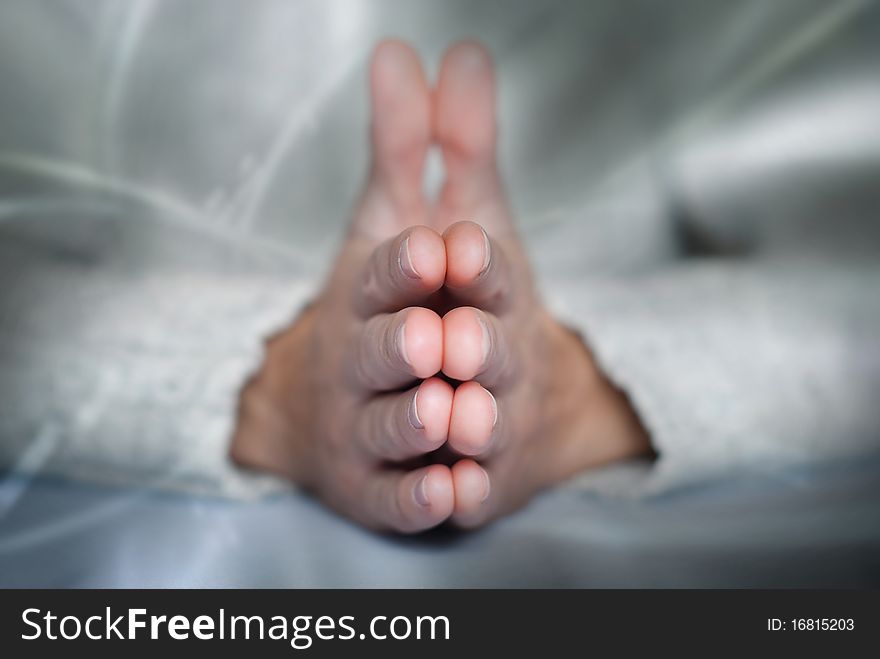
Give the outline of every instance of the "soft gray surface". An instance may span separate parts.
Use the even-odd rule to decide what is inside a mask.
[[[390,33],[415,41],[433,69],[444,47],[465,35],[483,40],[498,58],[502,162],[518,219],[542,277],[567,275],[582,295],[586,275],[612,279],[567,317],[583,327],[610,370],[636,397],[668,457],[678,445],[677,482],[759,456],[768,480],[725,481],[636,503],[561,489],[483,534],[400,541],[369,535],[294,495],[248,504],[137,490],[9,479],[0,487],[0,585],[859,585],[878,582],[878,468],[852,462],[811,475],[775,467],[790,460],[799,464],[850,446],[878,446],[877,264],[880,78],[876,75],[880,3],[868,0],[711,3],[701,0],[414,2],[341,0],[213,2],[210,10],[172,1],[16,1],[0,6],[0,389],[1,467],[93,478],[220,491],[212,474],[229,472],[222,457],[232,397],[268,320],[241,311],[243,299],[278,317],[294,312],[293,295],[263,304],[243,287],[250,280],[270,299],[270,282],[317,276],[343,229],[367,163],[365,65],[371,44]],[[236,320],[226,336],[212,330],[225,318]],[[432,160],[427,183],[435,186],[442,172]],[[667,333],[642,331],[648,318]]]
[[[637,502],[602,498],[567,488],[542,495],[528,509],[479,533],[459,534],[443,530],[414,538],[380,537],[349,524],[308,499],[293,493],[251,504],[49,482],[27,483],[12,478],[0,483],[0,587],[30,587],[249,587],[609,587],[880,586],[880,459],[827,467],[819,472],[793,471],[779,474],[772,480],[736,479],[651,500]]]

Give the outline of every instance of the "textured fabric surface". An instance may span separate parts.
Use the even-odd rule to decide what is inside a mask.
[[[0,463],[15,472],[65,475],[88,479],[248,497],[282,487],[273,479],[245,474],[233,467],[226,456],[240,388],[262,358],[262,340],[290,320],[307,291],[306,285],[255,277],[230,277],[175,273],[144,276],[104,269],[38,262],[29,269],[19,262],[14,272],[6,273],[13,285],[6,297],[0,327],[0,363],[4,414],[0,415]]]
[[[880,446],[880,342],[880,300],[870,292],[880,286],[880,273],[870,264],[807,265],[785,261],[760,263],[713,262],[683,263],[660,273],[620,280],[556,282],[547,289],[556,313],[584,336],[605,372],[627,393],[650,434],[659,458],[650,478],[639,486],[643,492],[657,491],[744,469],[772,474],[776,469],[877,451]]]

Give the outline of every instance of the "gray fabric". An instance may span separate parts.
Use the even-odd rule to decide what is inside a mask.
[[[288,494],[248,503],[157,493],[153,490],[103,488],[47,481],[27,485],[11,478],[0,482],[0,587],[491,587],[863,587],[880,585],[880,464],[875,460],[777,471],[772,478],[738,478],[640,502],[602,497],[570,489],[550,491],[518,513],[481,532],[457,534],[443,529],[415,539],[376,535],[355,526],[300,495]]]

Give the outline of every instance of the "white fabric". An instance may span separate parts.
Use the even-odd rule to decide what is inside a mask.
[[[659,458],[649,478],[630,492],[655,492],[744,469],[773,473],[781,467],[810,464],[878,449],[880,381],[880,299],[869,292],[880,287],[880,272],[868,265],[836,266],[785,262],[755,263],[720,262],[683,263],[658,273],[623,279],[556,282],[548,288],[551,305],[558,317],[580,331],[610,378],[625,390],[649,432]]]
[[[12,295],[4,300],[5,315],[0,323],[0,364],[4,413],[0,417],[0,464],[13,470],[227,495],[249,497],[282,487],[276,479],[248,474],[235,468],[227,458],[228,442],[234,423],[238,391],[262,359],[262,339],[289,322],[310,288],[307,284],[255,277],[210,276],[179,273],[135,276],[107,270],[45,264],[17,275]]]

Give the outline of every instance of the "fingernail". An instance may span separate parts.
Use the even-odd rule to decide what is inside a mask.
[[[482,313],[477,312],[477,318],[481,327],[482,337],[482,360],[481,364],[484,366],[488,363],[491,346],[491,339],[488,325]]]
[[[421,277],[413,265],[410,252],[409,245],[410,238],[408,236],[403,242],[399,251],[398,260],[399,266],[407,277],[416,279]]]
[[[411,401],[408,412],[409,421],[412,426],[417,429],[424,429],[424,425],[421,420],[418,413],[418,390],[417,390]]]
[[[496,399],[488,389],[485,390],[489,396],[492,408],[493,414],[493,421],[492,425],[493,429],[497,424],[498,418],[498,411]]]
[[[479,274],[480,275],[486,272],[489,266],[491,258],[491,246],[489,237],[485,230],[481,228],[483,234],[484,248],[484,255],[483,264]]]
[[[427,492],[427,480],[428,476],[426,473],[416,485],[413,492],[414,498],[417,504],[421,506],[426,507],[430,505],[430,501]]]
[[[407,365],[409,361],[406,348],[406,344],[405,331],[406,325],[404,321],[397,330],[396,340],[398,351],[400,356]]]
[[[480,501],[485,502],[488,498],[490,494],[491,490],[491,482],[488,474],[485,469],[480,468],[482,473],[485,481],[484,494]]]

